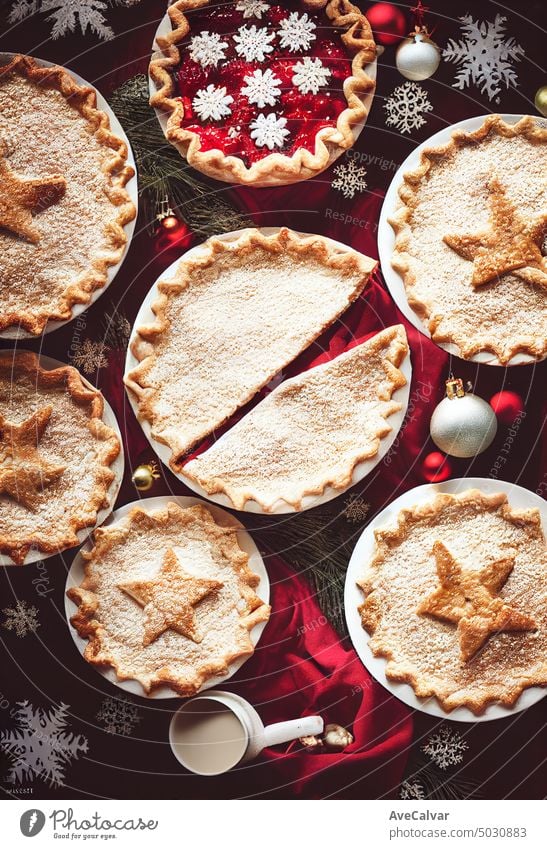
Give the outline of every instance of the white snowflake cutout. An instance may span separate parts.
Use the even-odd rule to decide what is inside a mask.
[[[228,43],[221,41],[221,36],[217,33],[210,33],[207,31],[203,31],[198,35],[194,36],[191,40],[190,50],[189,52],[192,59],[204,68],[213,67],[217,67],[218,63],[225,58],[224,54],[228,47]]]
[[[401,785],[399,794],[399,798],[403,800],[420,800],[425,798],[424,787],[419,781],[414,781],[404,780]]]
[[[273,106],[281,93],[280,87],[281,82],[269,68],[264,71],[257,69],[251,75],[245,76],[244,80],[247,85],[241,89],[241,93],[247,97],[250,103],[256,104],[261,110],[267,105]]]
[[[108,734],[127,736],[131,734],[141,718],[137,708],[127,697],[117,698],[107,697],[102,703],[96,717],[101,723]]]
[[[254,17],[261,19],[264,12],[268,11],[270,7],[268,3],[262,2],[262,0],[240,0],[236,6],[236,11],[242,11],[244,19]]]
[[[287,121],[284,117],[277,118],[274,112],[267,115],[261,113],[257,117],[250,125],[251,133],[251,138],[254,140],[257,147],[268,147],[271,151],[276,147],[281,147],[284,145],[286,138],[289,134],[289,130],[285,129]]]
[[[264,62],[267,54],[273,51],[274,48],[271,43],[275,38],[275,33],[269,33],[265,27],[258,28],[254,25],[249,27],[244,26],[239,29],[238,33],[234,35],[235,49],[239,56],[243,56],[247,62],[255,61]]]
[[[292,52],[297,52],[300,50],[308,50],[316,37],[315,33],[316,25],[313,21],[309,19],[306,12],[300,17],[297,12],[291,12],[288,18],[281,21],[280,26],[280,46]]]
[[[14,631],[18,637],[24,637],[29,633],[34,633],[41,626],[38,617],[39,610],[35,607],[22,600],[17,600],[15,608],[4,608],[2,612],[6,618],[2,625],[5,629]]]
[[[234,102],[232,96],[228,95],[226,87],[219,87],[211,84],[205,89],[199,89],[192,102],[193,109],[202,121],[212,120],[217,121],[230,115],[232,111],[229,105]]]
[[[102,342],[93,341],[89,339],[85,339],[82,344],[77,347],[71,357],[72,363],[76,368],[80,368],[87,374],[91,374],[108,365],[106,354],[108,350]]]
[[[347,520],[353,523],[361,522],[365,520],[370,510],[370,504],[365,501],[360,494],[352,493],[346,500],[344,504],[344,514]]]
[[[429,756],[430,760],[443,770],[462,762],[463,758],[463,752],[468,749],[468,745],[457,731],[452,731],[449,726],[442,725],[437,733],[430,736],[421,750]]]
[[[333,171],[335,178],[332,183],[332,187],[343,194],[345,198],[351,199],[358,193],[364,192],[368,185],[365,179],[367,172],[366,168],[358,165],[354,159],[349,159],[348,161],[337,166]]]
[[[496,15],[494,22],[474,21],[470,14],[460,18],[463,37],[458,43],[451,38],[442,53],[444,60],[460,66],[453,86],[461,90],[473,84],[480,88],[481,94],[487,94],[490,101],[495,97],[498,104],[502,83],[507,87],[517,84],[518,78],[512,64],[524,55],[524,49],[511,37],[505,40],[506,18],[500,15]]]
[[[292,82],[299,90],[303,94],[310,93],[317,94],[320,88],[326,85],[331,75],[331,71],[323,65],[320,59],[316,58],[305,57],[294,65],[292,69],[295,72],[292,78]]]
[[[427,122],[422,113],[433,111],[433,107],[428,99],[427,92],[415,82],[407,82],[396,88],[387,100],[384,107],[388,113],[385,125],[394,127],[402,133],[410,133],[412,129],[418,129]]]

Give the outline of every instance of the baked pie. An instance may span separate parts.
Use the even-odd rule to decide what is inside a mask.
[[[0,330],[19,327],[32,334],[40,334],[49,320],[63,321],[71,319],[74,305],[89,303],[92,293],[106,284],[108,269],[121,259],[127,239],[123,226],[135,217],[135,209],[124,187],[134,172],[127,164],[126,144],[110,132],[108,115],[97,109],[94,89],[79,86],[63,67],[41,67],[30,57],[18,56],[0,69]]]
[[[547,353],[547,321],[546,317],[547,265],[545,236],[547,225],[547,131],[530,115],[513,124],[506,124],[500,116],[492,115],[474,132],[455,131],[449,144],[423,151],[419,168],[406,174],[400,192],[401,205],[391,220],[396,236],[392,266],[402,275],[409,303],[422,319],[436,343],[455,343],[464,359],[483,351],[492,352],[501,364],[506,364],[519,352],[541,360]]]
[[[185,508],[169,502],[165,508],[149,511],[142,507],[133,508],[127,517],[94,532],[94,549],[85,553],[85,577],[81,585],[68,590],[68,596],[79,608],[71,620],[81,637],[89,640],[83,657],[95,666],[114,669],[119,680],[138,680],[148,694],[163,683],[183,696],[193,696],[212,676],[227,675],[230,662],[252,655],[254,647],[249,633],[255,625],[268,620],[271,609],[255,593],[260,578],[249,569],[247,554],[238,545],[237,528],[219,524],[203,504]]]
[[[409,351],[404,326],[398,325],[387,329],[330,361],[315,367],[281,384],[207,450],[185,465],[181,473],[210,494],[223,493],[229,497],[235,508],[243,509],[248,501],[254,500],[267,512],[273,510],[279,500],[300,510],[305,496],[322,494],[328,486],[340,490],[349,487],[356,465],[377,455],[381,438],[391,432],[389,417],[403,407],[392,398],[394,392],[407,383],[399,367]]]
[[[77,532],[96,523],[99,511],[109,506],[109,490],[115,476],[111,466],[121,450],[118,435],[103,421],[104,403],[101,393],[85,384],[76,369],[68,366],[46,371],[32,352],[0,352],[0,552],[21,566],[31,548],[47,555],[62,551],[79,543]]]
[[[547,552],[538,509],[517,510],[511,507],[505,494],[487,495],[477,490],[469,490],[459,495],[441,494],[427,502],[401,511],[394,526],[375,531],[376,547],[363,579],[358,582],[366,597],[360,609],[363,626],[371,636],[369,644],[374,654],[388,659],[385,672],[387,679],[409,683],[420,698],[436,697],[446,712],[463,705],[479,716],[491,702],[512,706],[526,687],[547,685]]]
[[[152,308],[157,318],[153,324],[138,327],[131,349],[140,365],[128,372],[124,380],[138,402],[139,419],[149,422],[152,436],[172,450],[171,467],[178,472],[187,453],[228,419],[321,334],[360,295],[377,263],[351,249],[339,247],[320,236],[303,236],[285,229],[268,236],[249,228],[230,240],[213,238],[180,262],[174,279],[158,283],[159,296]]]
[[[366,96],[372,96],[375,84],[365,69],[377,56],[371,30],[365,15],[348,0],[309,0],[276,4],[250,0],[219,4],[204,0],[179,0],[168,8],[172,32],[157,39],[161,50],[153,58],[149,70],[157,89],[150,102],[167,115],[166,137],[187,157],[189,164],[208,175],[224,181],[260,185],[286,184],[309,178],[324,170],[345,150],[352,146],[368,114]]]

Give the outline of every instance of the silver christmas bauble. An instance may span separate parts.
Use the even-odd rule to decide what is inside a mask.
[[[481,453],[489,447],[495,437],[497,429],[497,419],[490,405],[481,398],[471,393],[466,394],[462,391],[457,394],[448,392],[448,397],[444,398],[435,409],[430,422],[430,431],[433,441],[440,450],[449,455],[460,458],[469,458]]]
[[[397,50],[396,57],[396,68],[407,80],[418,81],[427,79],[435,73],[440,63],[440,52],[437,46],[425,33],[417,32],[403,40]]]

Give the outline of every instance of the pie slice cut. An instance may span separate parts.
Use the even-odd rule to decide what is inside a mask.
[[[266,511],[271,511],[280,500],[300,510],[304,496],[322,494],[328,485],[341,490],[349,485],[357,464],[376,455],[382,438],[390,432],[389,416],[401,409],[401,404],[392,399],[393,393],[407,383],[399,368],[409,350],[403,325],[386,329],[336,358],[283,383],[207,450],[184,466],[183,474],[210,494],[225,493],[237,509],[243,509],[248,501],[254,500]]]
[[[547,685],[547,552],[538,509],[513,509],[504,493],[490,495],[471,489],[457,495],[441,494],[413,507],[401,510],[395,524],[375,531],[376,545],[371,561],[363,566],[363,577],[357,582],[366,597],[359,609],[364,629],[371,635],[369,645],[374,655],[386,658],[385,674],[389,680],[409,683],[419,698],[435,697],[446,712],[465,706],[479,716],[491,702],[511,707],[526,688]]]
[[[110,504],[109,490],[115,476],[112,466],[120,451],[118,435],[104,421],[104,400],[102,394],[85,383],[77,370],[69,366],[46,370],[33,352],[3,351],[0,355],[0,551],[17,564],[23,564],[29,551],[34,548],[45,555],[60,552],[79,543],[78,531],[95,525],[99,512]]]
[[[172,450],[171,467],[178,471],[186,454],[241,407],[323,332],[360,295],[377,263],[348,248],[339,247],[320,236],[304,236],[283,228],[269,236],[251,228],[240,232],[233,240],[210,239],[196,255],[180,261],[175,279],[158,283],[160,295],[152,307],[157,319],[153,324],[139,327],[131,350],[140,364],[126,374],[125,382],[137,400],[140,419],[149,422],[152,436]]]
[[[256,593],[260,578],[249,567],[248,556],[239,545],[236,527],[218,523],[203,504],[185,508],[171,502],[161,509],[133,508],[128,516],[94,532],[94,548],[85,554],[85,577],[80,586],[69,588],[68,595],[79,609],[70,620],[81,636],[89,641],[83,657],[94,666],[114,668],[119,681],[138,680],[148,694],[161,685],[169,685],[181,696],[192,696],[213,676],[226,675],[233,660],[254,654],[250,633],[255,624],[269,620],[270,608]]]

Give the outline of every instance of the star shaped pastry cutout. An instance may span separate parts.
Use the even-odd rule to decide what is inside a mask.
[[[436,541],[433,548],[440,585],[434,592],[422,601],[417,610],[417,614],[425,614],[457,624],[461,659],[467,663],[482,647],[491,635],[504,631],[524,631],[535,630],[536,624],[532,618],[521,613],[497,595],[507,580],[514,566],[514,557],[500,559],[481,570],[463,570],[442,542]]]
[[[154,579],[118,584],[118,587],[129,595],[143,607],[145,615],[143,645],[148,646],[167,630],[172,629],[196,643],[202,642],[203,637],[196,625],[194,607],[206,597],[223,586],[222,582],[198,578],[185,572],[182,568],[173,549],[167,549],[160,571]]]
[[[33,179],[27,179],[18,175],[10,169],[6,160],[4,150],[0,149],[0,227],[28,240],[34,244],[38,243],[41,237],[39,229],[34,225],[32,213],[42,210],[60,200],[66,189],[66,182],[64,178],[58,175]]]
[[[475,288],[496,279],[509,272],[528,267],[542,268],[543,257],[541,248],[547,225],[547,218],[543,218],[530,222],[524,220],[510,201],[502,184],[496,177],[487,182],[491,206],[490,226],[488,230],[473,234],[444,235],[443,241],[462,257],[473,262],[472,284]]]
[[[44,459],[38,450],[39,444],[51,417],[52,407],[48,406],[41,409],[20,424],[9,423],[0,413],[0,494],[5,493],[30,510],[34,511],[40,503],[43,490],[58,479],[64,472],[65,466],[54,464]]]

